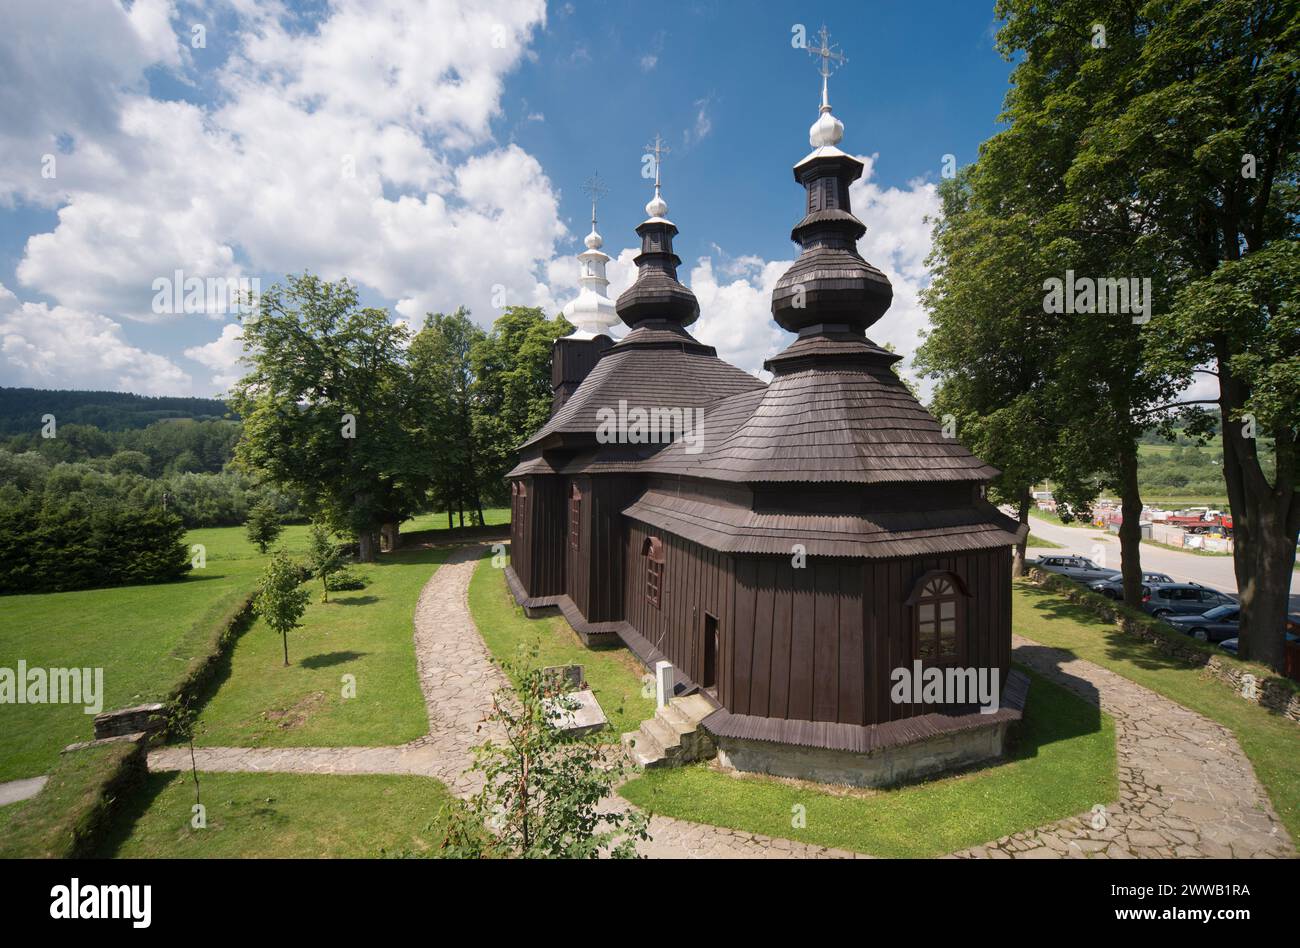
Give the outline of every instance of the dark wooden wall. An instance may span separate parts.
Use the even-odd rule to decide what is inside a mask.
[[[790,557],[742,557],[736,563],[735,644],[723,661],[725,693],[718,696],[733,712],[769,717],[866,724],[864,690],[867,675],[863,626],[863,591],[864,561],[844,558],[809,558],[803,568],[794,568]]]
[[[695,682],[702,682],[704,613],[718,617],[722,641],[718,675],[718,699],[732,712],[768,717],[861,724],[877,723],[931,711],[927,705],[895,705],[889,698],[891,672],[913,661],[913,609],[905,603],[918,579],[929,570],[952,571],[963,579],[971,596],[958,599],[964,614],[964,666],[998,668],[1004,681],[1010,661],[1010,548],[954,555],[885,560],[813,557],[796,570],[788,557],[726,556],[633,520],[628,524],[624,570],[624,618]],[[659,537],[666,549],[660,608],[646,601],[643,543],[647,536]]]
[[[889,675],[895,667],[909,667],[912,660],[912,608],[904,604],[919,577],[933,569],[953,572],[965,581],[970,597],[959,597],[959,610],[964,606],[964,667],[998,668],[1003,682],[1009,670],[1011,617],[1010,547],[943,556],[930,556],[901,560],[879,560],[867,564],[867,588],[872,591],[866,602],[865,625],[876,651],[869,667],[875,667],[875,674],[868,677],[868,707],[874,707],[873,722],[890,720],[926,713],[927,707],[894,704],[889,697]]]
[[[522,477],[527,492],[524,516],[511,524],[512,565],[531,598],[559,595],[565,591],[565,558],[563,553],[566,536],[567,505],[565,495],[565,479],[556,474]]]
[[[718,618],[722,650],[719,678],[721,684],[732,635],[732,603],[733,587],[732,558],[633,520],[628,520],[624,569],[624,618],[689,677],[698,684],[703,678],[703,629],[705,612]],[[664,566],[660,607],[653,607],[646,599],[646,559],[641,553],[646,537],[660,538],[664,545]]]
[[[590,478],[585,483],[582,513],[584,531],[579,557],[587,578],[585,598],[579,606],[591,622],[616,621],[624,618],[624,573],[625,533],[627,521],[622,512],[644,488],[640,477],[621,475]]]

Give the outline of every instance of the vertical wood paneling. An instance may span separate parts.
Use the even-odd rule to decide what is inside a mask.
[[[733,660],[731,671],[731,692],[735,706],[730,710],[744,714],[753,713],[750,709],[753,630],[755,623],[757,563],[755,559],[747,557],[738,560],[736,564],[737,586],[736,636],[732,650]]]
[[[839,636],[838,632],[840,595],[838,567],[835,560],[822,560],[814,567],[811,563],[804,569],[813,570],[814,590],[814,648],[812,677],[813,707],[813,720],[835,721],[838,712],[839,672],[838,664]]]
[[[863,585],[863,568],[859,562],[842,561],[839,565],[840,583],[839,595],[838,660],[839,685],[837,710],[835,720],[844,723],[865,724],[865,700],[866,678],[864,655],[863,615],[861,601]]]
[[[813,720],[813,676],[815,633],[815,597],[813,583],[813,568],[807,567],[792,570],[793,603],[792,620],[791,657],[789,673],[789,684],[788,713],[790,717],[803,720]]]
[[[757,572],[758,587],[756,593],[750,680],[751,684],[750,706],[755,714],[769,715],[769,696],[771,680],[771,647],[774,613],[774,601],[777,571],[777,562],[770,560],[765,560],[759,564]]]

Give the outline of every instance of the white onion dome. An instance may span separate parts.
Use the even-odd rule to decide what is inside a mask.
[[[649,219],[662,218],[666,218],[668,207],[667,203],[662,197],[658,187],[656,187],[655,193],[652,199],[645,207]]]
[[[819,117],[811,126],[809,132],[810,145],[815,148],[837,145],[843,139],[844,131],[844,124],[832,114],[829,106],[823,106]]]

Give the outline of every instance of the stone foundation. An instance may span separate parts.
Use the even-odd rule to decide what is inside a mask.
[[[925,740],[868,753],[859,753],[730,737],[717,737],[719,764],[726,769],[859,787],[883,787],[907,782],[998,758],[1002,756],[1008,721],[999,721],[986,726],[950,732]]]

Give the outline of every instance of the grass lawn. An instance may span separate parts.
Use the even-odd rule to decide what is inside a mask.
[[[1016,632],[1041,643],[1058,648],[1111,670],[1225,726],[1232,730],[1293,839],[1300,839],[1300,728],[1297,724],[1240,698],[1222,683],[1202,675],[1197,668],[1161,654],[1153,645],[1121,631],[1113,624],[1093,616],[1059,595],[1018,581],[1015,585],[1014,622]]]
[[[173,583],[55,593],[0,597],[0,667],[14,668],[21,658],[29,668],[81,667],[103,668],[103,710],[111,710],[158,697],[171,685],[206,638],[207,625],[244,597],[253,587],[266,559],[244,538],[243,527],[193,530],[186,540],[206,547],[206,566]],[[81,706],[61,704],[17,705],[4,705],[0,741],[0,781],[48,773],[64,745],[92,738],[92,717]],[[289,526],[281,540],[288,549],[305,548],[306,526]]]
[[[402,533],[411,532],[448,529],[447,513],[443,512],[432,512],[418,515],[402,524]],[[506,507],[493,507],[483,509],[485,526],[498,526],[510,523],[510,509]],[[469,512],[466,511],[465,526],[471,526]],[[453,526],[459,527],[460,523],[458,515],[454,519]]]
[[[1114,722],[1091,704],[1031,673],[1032,682],[1027,711],[1006,762],[972,772],[890,790],[833,789],[756,775],[736,776],[702,764],[676,769],[652,770],[624,785],[618,792],[630,801],[657,814],[886,857],[921,858],[941,855],[1087,811],[1095,804],[1109,804],[1118,797]],[[806,827],[794,828],[792,816],[796,804],[806,807]]]
[[[200,773],[200,786],[207,819],[206,829],[190,828],[195,788],[190,773],[152,773],[144,786],[124,805],[97,856],[125,858],[205,858],[370,857],[396,853],[425,854],[435,852],[442,839],[439,811],[451,797],[439,781],[415,776]]]
[[[529,620],[515,603],[507,588],[503,570],[492,567],[491,554],[487,554],[476,567],[469,590],[469,605],[478,630],[494,657],[499,661],[516,658],[520,649],[536,644],[538,648],[537,666],[582,664],[589,684],[611,725],[603,736],[616,742],[622,732],[637,730],[641,721],[654,715],[655,703],[653,695],[643,697],[642,668],[634,656],[622,646],[594,649],[586,647],[561,615]]]
[[[380,555],[378,563],[353,565],[350,570],[367,581],[363,590],[331,593],[329,603],[321,603],[319,582],[307,584],[313,595],[299,628],[289,632],[289,667],[284,667],[282,640],[259,619],[239,638],[199,718],[203,728],[196,743],[209,746],[372,746],[404,743],[428,732],[428,721],[417,677],[413,637],[413,613],[419,593],[445,555],[444,550],[415,550]],[[343,698],[343,675],[355,675],[355,697]]]
[[[1027,547],[1034,548],[1062,548],[1062,544],[1059,544],[1041,537],[1036,536],[1031,532],[1027,537]]]

